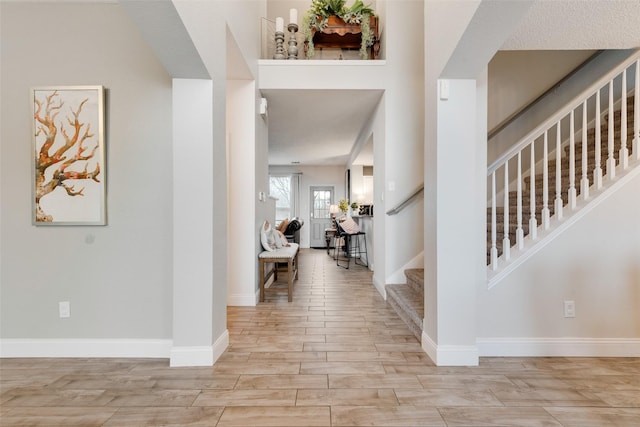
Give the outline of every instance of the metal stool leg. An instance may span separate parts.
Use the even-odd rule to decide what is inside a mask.
[[[340,236],[344,238],[345,255],[347,259],[347,263],[346,268],[344,265],[340,265],[340,256],[339,251],[336,259],[336,263],[337,265],[346,269],[349,269],[350,265],[350,258],[352,247],[351,235],[344,233],[346,234],[344,234]]]
[[[362,232],[361,232],[357,234],[356,239],[358,242],[357,246],[358,248],[357,254],[358,253],[360,259],[362,260],[362,255],[363,253],[366,259],[366,262],[362,262],[358,265],[362,265],[368,267],[368,255],[366,243],[366,233]],[[364,241],[364,250],[363,252],[360,248],[360,237],[361,235]],[[357,259],[353,261],[357,264]]]

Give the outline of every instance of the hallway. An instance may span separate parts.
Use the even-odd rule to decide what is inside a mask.
[[[293,302],[288,304],[286,293],[267,293],[267,301],[255,307],[229,307],[230,347],[213,367],[169,368],[167,360],[137,359],[0,359],[0,426],[13,426],[327,426],[637,426],[640,415],[640,358],[610,359],[566,358],[482,358],[479,367],[435,367],[422,351],[420,344],[373,287],[371,272],[359,266],[347,270],[337,267],[326,251],[303,249],[300,256],[300,276],[294,287]],[[287,280],[284,273],[276,286]]]

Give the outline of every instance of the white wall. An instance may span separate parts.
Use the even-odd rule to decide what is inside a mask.
[[[438,80],[457,43],[480,2],[459,2],[436,1],[425,3],[424,15],[425,21],[425,105],[425,147],[424,151],[425,173],[424,255],[425,263],[425,315],[423,329],[423,344],[430,341],[435,347],[441,340],[448,339],[440,334],[439,318],[452,308],[439,301],[440,264],[438,259],[443,253],[439,242],[441,238],[440,224],[442,212],[439,208],[439,198],[445,197],[439,193],[447,193],[447,185],[439,175],[447,164],[441,162],[440,146],[447,149],[447,143],[455,143],[451,141],[440,142],[440,125],[446,123],[439,113],[438,88]],[[436,359],[437,350],[433,349],[432,358]],[[458,99],[456,103],[460,108],[464,106]],[[459,327],[465,328],[470,325],[460,323]],[[475,110],[475,104],[467,106]],[[468,340],[459,344],[468,345]]]
[[[0,226],[2,244],[0,286],[1,293],[0,338],[46,339],[129,339],[141,342],[149,341],[170,342],[172,331],[172,243],[171,80],[117,3],[77,3],[1,2],[1,55],[2,69],[1,92],[1,176],[0,180],[2,215]],[[31,225],[31,161],[31,111],[29,87],[48,85],[104,85],[106,89],[106,166],[108,225],[103,227],[36,227]],[[58,317],[58,301],[71,301],[71,317],[63,320]],[[159,356],[147,349],[138,354]]]
[[[385,269],[379,267],[385,265],[387,246],[386,241],[395,239],[386,239],[386,221],[382,218],[385,213],[384,195],[386,178],[386,166],[385,147],[386,123],[384,119],[386,107],[386,94],[384,94],[375,111],[375,119],[372,123],[372,127],[374,159],[374,189],[373,202],[374,210],[373,233],[376,237],[374,245],[376,245],[373,255],[373,263],[375,267],[373,278],[374,284],[382,296],[387,294],[384,288],[387,283],[386,278]]]
[[[251,80],[228,80],[227,85],[227,115],[229,183],[228,206],[229,229],[233,231],[229,244],[229,253],[230,267],[228,273],[228,287],[227,304],[232,306],[255,305],[257,276],[255,268],[245,268],[249,265],[256,264],[256,238],[259,228],[252,226],[256,220],[256,208],[257,194],[255,194],[256,180],[255,172],[256,152],[255,108],[246,108],[255,106],[255,82]]]
[[[588,59],[596,51],[500,51],[491,59],[489,66],[488,129],[491,130],[512,114],[533,101],[579,65]]]
[[[426,64],[427,131],[425,160],[426,164],[427,202],[425,245],[425,311],[423,345],[438,363],[440,354],[446,357],[452,343],[458,345],[468,342],[468,331],[477,337],[477,350],[480,355],[638,355],[638,319],[637,312],[639,249],[637,200],[631,194],[638,194],[637,182],[617,203],[613,196],[597,209],[607,211],[598,218],[588,219],[573,227],[530,260],[527,264],[495,288],[488,290],[482,269],[478,268],[477,258],[462,247],[456,254],[465,267],[473,270],[473,274],[467,273],[451,274],[461,264],[454,264],[446,248],[458,239],[446,215],[453,215],[457,210],[451,200],[447,200],[447,192],[465,194],[458,178],[441,172],[451,165],[461,163],[471,168],[468,152],[458,160],[446,159],[455,140],[465,152],[468,148],[459,137],[451,138],[455,131],[448,119],[455,122],[457,116],[474,116],[467,105],[459,105],[452,111],[440,104],[455,101],[453,92],[462,82],[452,82],[450,100],[439,100],[437,79],[451,47],[441,41],[455,42],[473,10],[473,2],[426,2],[428,60]],[[574,300],[583,311],[576,319],[567,320],[561,317],[563,300]],[[461,229],[459,233],[472,236],[472,245],[486,237],[477,233],[484,227],[479,221],[473,229]],[[480,212],[485,209],[484,191],[479,190],[475,197],[466,194]],[[475,118],[486,121],[486,112],[479,101],[475,107]],[[486,80],[482,85],[478,79],[477,101],[486,95]],[[476,307],[469,307],[469,295],[477,294]],[[464,287],[463,282],[478,284],[478,289],[470,290]],[[476,137],[481,142],[483,133],[482,126],[477,126]],[[477,317],[470,320],[467,313],[477,312]],[[480,182],[484,176],[478,169],[476,177]],[[482,158],[478,155],[475,165],[480,168]],[[473,214],[467,219],[476,222],[478,218]],[[477,248],[477,253],[485,253],[483,246]],[[454,311],[465,314],[450,317]]]
[[[207,366],[213,363],[221,351],[213,347],[213,312],[211,304],[213,289],[212,285],[214,272],[210,267],[210,260],[214,258],[212,243],[214,239],[211,217],[214,211],[214,201],[208,186],[213,177],[211,136],[212,132],[212,84],[211,80],[187,79],[174,79],[173,84],[173,212],[174,216],[173,235],[173,320],[173,343],[170,362],[171,366]]]
[[[478,288],[478,335],[481,341],[480,350],[485,355],[499,354],[530,355],[630,355],[629,348],[636,348],[633,354],[640,355],[640,250],[640,199],[640,174],[559,236],[493,288],[489,289],[485,285]],[[566,299],[575,301],[576,318],[563,318],[563,303]],[[573,342],[578,337],[589,346],[585,349]],[[624,339],[632,341],[624,345],[619,345]],[[620,338],[620,342],[606,342]]]
[[[249,78],[255,80],[257,73],[257,59],[260,55],[260,28],[258,24],[266,12],[266,4],[263,0],[221,1],[211,2],[174,2],[176,8],[213,81],[214,110],[213,115],[213,164],[214,178],[210,185],[216,205],[212,219],[214,233],[213,246],[215,257],[210,261],[214,274],[212,303],[213,315],[213,340],[219,342],[224,339],[226,331],[226,315],[228,271],[235,268],[247,268],[243,262],[228,257],[228,244],[233,235],[229,228],[227,199],[228,181],[227,167],[226,88],[227,72],[231,71],[226,57],[228,32],[232,35],[242,58],[239,62],[247,65]],[[255,143],[258,147],[266,144],[266,133],[262,124],[254,125],[256,138]],[[260,117],[255,112],[259,96],[256,90],[254,94],[254,102],[245,104],[245,108],[253,112],[253,120],[259,123]],[[256,172],[253,196],[257,195],[258,180],[261,175],[266,181],[265,166],[261,166]],[[254,256],[258,250],[256,236],[253,242]],[[252,224],[257,231],[257,219],[254,215]],[[256,157],[256,164],[262,160],[266,165],[266,158]],[[252,261],[253,268],[257,270],[257,261]],[[256,25],[247,25],[249,21]],[[256,212],[264,208],[256,208]]]
[[[462,365],[478,363],[475,316],[476,309],[475,286],[485,280],[485,261],[482,256],[487,240],[481,231],[485,229],[486,160],[487,78],[486,65],[513,28],[513,24],[526,12],[531,2],[498,3],[494,2],[452,2],[435,1],[425,3],[426,33],[426,120],[427,128],[425,155],[425,204],[428,208],[425,217],[425,313],[422,346],[438,365]],[[497,12],[511,19],[502,19],[499,24],[495,18]]]
[[[387,216],[383,214],[404,200],[423,182],[424,172],[423,154],[424,144],[424,101],[423,96],[424,84],[423,41],[418,30],[408,43],[405,28],[424,29],[423,10],[425,4],[421,1],[404,1],[401,7],[396,2],[388,2],[385,9],[386,47],[386,88],[384,100],[384,113],[385,127],[384,140],[374,139],[374,156],[375,174],[383,171],[378,167],[384,164],[384,182],[375,186],[384,200],[375,202],[376,216],[384,221],[385,234],[380,234],[378,228],[380,219],[374,224],[377,245],[384,241],[386,253],[380,261],[376,258],[376,272],[383,275],[385,284],[390,277],[423,250],[423,241],[417,237],[423,234],[423,203],[415,203],[407,206],[399,215]],[[379,161],[380,153],[379,149],[383,150],[384,162]],[[386,238],[386,236],[403,236],[402,239]]]

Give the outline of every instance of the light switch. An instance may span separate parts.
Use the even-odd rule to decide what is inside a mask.
[[[449,80],[439,80],[440,92],[440,99],[443,100],[449,100],[450,86]]]
[[[70,316],[70,302],[68,301],[60,301],[59,304],[59,317],[62,318],[69,318]]]

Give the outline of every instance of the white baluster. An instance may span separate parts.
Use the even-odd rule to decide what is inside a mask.
[[[628,169],[629,153],[627,143],[627,135],[628,131],[627,126],[627,81],[626,83],[627,75],[627,69],[624,69],[622,75],[622,86],[621,109],[621,124],[620,128],[621,136],[620,135],[621,142],[621,146],[619,156],[620,163],[622,170]]]
[[[587,173],[588,167],[588,148],[587,109],[587,99],[583,103],[582,135],[582,177],[580,187],[581,194],[582,200],[587,200],[589,197],[589,182]]]
[[[519,150],[517,160],[517,210],[516,214],[517,218],[516,241],[519,250],[524,248],[524,231],[522,227],[522,177],[521,156],[521,152]]]
[[[563,201],[561,191],[562,193],[562,180],[561,175],[562,175],[561,152],[561,122],[559,121],[556,126],[556,183],[556,197],[554,203],[554,215],[558,221],[563,219]]]
[[[636,160],[640,160],[640,60],[639,58],[635,65],[635,80],[634,103],[634,136],[632,144],[633,158],[634,156]]]
[[[615,172],[616,162],[614,156],[614,107],[613,84],[613,79],[609,83],[609,95],[608,128],[608,148],[607,171],[607,176],[609,180],[615,179]]]
[[[529,235],[533,241],[537,239],[537,230],[536,207],[536,201],[535,182],[536,178],[535,171],[535,140],[531,141],[530,158],[530,208],[529,231]]]
[[[548,131],[545,131],[544,135],[543,148],[543,206],[541,212],[541,218],[544,229],[547,230],[550,225],[550,212],[548,206]]]
[[[601,166],[601,123],[600,92],[600,88],[596,94],[595,118],[596,122],[595,127],[595,158],[594,181],[595,189],[598,190],[602,187],[602,182],[603,174]]]
[[[490,251],[491,265],[492,270],[496,270],[498,266],[497,236],[497,226],[496,203],[496,174],[494,170],[491,176],[491,187],[492,185],[491,202],[491,247]]]
[[[569,168],[569,178],[568,201],[569,205],[572,210],[576,208],[577,191],[575,185],[575,124],[574,122],[575,118],[573,109],[570,114],[570,135]]]
[[[510,258],[510,250],[509,225],[509,188],[508,165],[508,161],[506,161],[504,167],[505,168],[504,175],[504,205],[503,209],[504,215],[504,222],[503,251],[503,257],[507,262]]]

